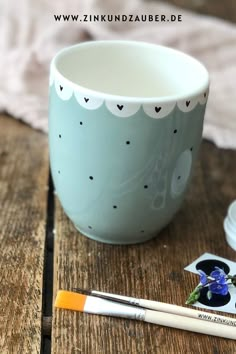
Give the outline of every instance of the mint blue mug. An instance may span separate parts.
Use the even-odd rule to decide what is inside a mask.
[[[209,88],[209,76],[204,66],[195,59],[181,52],[170,48],[142,42],[128,41],[93,41],[82,43],[62,50],[52,59],[50,75],[50,95],[49,138],[51,170],[56,191],[64,211],[81,233],[98,241],[115,244],[130,244],[142,242],[155,237],[162,228],[167,225],[181,206],[192,172],[193,167],[201,141],[204,116]]]

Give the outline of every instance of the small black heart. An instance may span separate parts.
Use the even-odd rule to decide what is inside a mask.
[[[161,107],[155,107],[156,114],[157,113],[159,113],[161,109]]]
[[[206,91],[204,94],[204,97],[206,97]]]
[[[188,107],[190,103],[190,101],[186,101],[186,106]]]
[[[64,90],[63,89],[63,88],[60,84],[60,91]]]
[[[87,103],[89,100],[89,98],[84,97],[85,102]]]
[[[121,110],[123,109],[123,105],[121,105],[117,104],[118,109]]]

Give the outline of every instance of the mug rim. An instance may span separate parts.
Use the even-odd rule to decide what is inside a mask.
[[[187,98],[196,97],[201,95],[209,90],[210,80],[208,71],[204,65],[198,60],[192,56],[182,51],[166,46],[150,43],[144,41],[124,40],[90,40],[92,41],[87,41],[63,48],[57,52],[51,61],[50,68],[50,77],[55,78],[62,81],[74,91],[80,91],[95,98],[111,101],[120,101],[130,103],[141,103],[145,104],[154,103],[169,103],[181,101]],[[201,85],[196,89],[192,89],[186,93],[157,96],[148,97],[136,96],[131,96],[112,94],[97,90],[88,88],[84,86],[74,82],[61,73],[57,66],[59,60],[65,55],[83,48],[105,45],[123,44],[137,46],[143,46],[154,47],[157,49],[169,51],[170,53],[181,56],[186,60],[191,61],[193,65],[199,66],[205,76]]]

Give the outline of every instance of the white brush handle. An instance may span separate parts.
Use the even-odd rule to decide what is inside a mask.
[[[161,311],[178,315],[190,317],[195,318],[201,320],[222,324],[234,327],[235,327],[236,330],[236,319],[220,315],[216,315],[208,312],[205,312],[176,305],[159,302],[150,300],[140,299],[139,304],[139,306],[150,309],[158,311]]]
[[[223,325],[216,323],[210,323],[206,321],[201,320],[177,315],[168,313],[158,312],[159,311],[146,310],[145,317],[144,321],[155,324],[185,330],[205,334],[215,336],[231,339],[236,339],[236,331],[232,327]]]
[[[120,295],[103,292],[93,290],[92,293],[93,294],[109,296],[107,297],[112,296],[114,299],[127,301],[130,305],[134,305],[139,306],[143,308],[148,309],[170,313],[182,316],[186,316],[188,317],[220,324],[235,327],[236,329],[236,320],[235,318],[218,315],[207,312],[196,310],[198,309],[193,309],[176,305],[157,301],[142,299],[137,299],[137,298]]]

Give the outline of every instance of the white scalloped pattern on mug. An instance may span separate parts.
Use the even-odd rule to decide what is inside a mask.
[[[137,113],[141,106],[146,114],[150,117],[156,119],[160,119],[165,117],[169,115],[174,109],[176,104],[180,110],[184,112],[189,112],[193,110],[198,103],[202,105],[206,104],[208,96],[208,89],[197,97],[188,98],[177,102],[155,103],[149,103],[143,104],[131,102],[126,102],[110,100],[105,100],[105,104],[108,110],[114,115],[118,117],[124,118],[129,117]],[[49,80],[50,86],[55,85],[55,88],[58,95],[62,100],[69,100],[73,94],[77,100],[78,104],[87,109],[92,110],[98,109],[104,102],[103,98],[96,97],[79,91],[64,83],[63,80],[55,78],[51,73]]]
[[[73,89],[69,86],[63,83],[62,80],[56,80],[56,78],[55,77],[54,82],[56,91],[59,97],[63,100],[69,100],[71,97],[73,93]]]
[[[139,110],[141,105],[140,104],[132,103],[127,103],[119,102],[119,103],[111,101],[107,101],[106,104],[106,106],[111,113],[119,117],[125,118],[133,115]]]
[[[98,109],[103,103],[105,101],[99,98],[92,97],[85,94],[85,95],[81,93],[78,91],[74,91],[74,95],[78,103],[83,107],[87,109],[91,110]]]
[[[143,109],[146,114],[151,117],[155,119],[159,119],[163,118],[172,112],[176,104],[175,102],[169,102],[171,103],[161,104],[143,104]]]
[[[194,98],[191,98],[183,100],[177,102],[177,104],[179,108],[182,112],[189,112],[193,110],[196,106],[198,102],[198,98],[196,97],[192,97]]]
[[[203,94],[199,96],[199,103],[202,105],[206,104],[208,98],[209,92],[209,90],[206,90]]]

